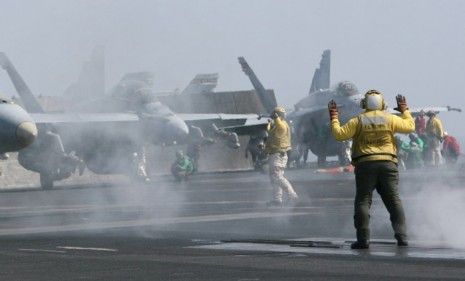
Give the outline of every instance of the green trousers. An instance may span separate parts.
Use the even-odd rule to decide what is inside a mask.
[[[370,215],[370,209],[372,202],[372,194],[375,189],[379,194],[390,215],[391,224],[395,234],[395,238],[406,241],[407,237],[406,232],[406,227],[404,211],[402,205],[398,191],[398,183],[399,179],[397,165],[390,161],[367,161],[355,165],[356,193],[354,207],[354,224],[358,241],[369,241],[370,237],[369,223]]]

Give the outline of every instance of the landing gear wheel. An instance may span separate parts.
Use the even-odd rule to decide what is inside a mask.
[[[41,173],[40,176],[40,182],[42,189],[47,190],[49,190],[53,188],[54,180],[53,182],[53,177],[49,174],[45,173]]]
[[[319,168],[325,168],[327,163],[326,162],[326,156],[324,155],[318,155],[317,158],[317,163]]]

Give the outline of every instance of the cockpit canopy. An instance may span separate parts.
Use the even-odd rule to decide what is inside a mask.
[[[145,104],[143,113],[149,115],[160,117],[166,117],[173,116],[174,114],[167,106],[157,101],[158,102],[152,102]]]
[[[359,92],[355,84],[349,81],[342,81],[337,84],[335,90],[337,95],[348,97],[350,96],[359,95]]]
[[[311,93],[306,97],[298,102],[295,106],[295,110],[299,110],[304,108],[321,107],[326,107],[329,100],[333,99],[339,103],[344,102],[342,103],[348,102],[352,103],[358,101],[360,95],[358,90],[354,83],[347,81],[343,81],[338,83],[333,87],[329,89],[322,89],[315,91]]]

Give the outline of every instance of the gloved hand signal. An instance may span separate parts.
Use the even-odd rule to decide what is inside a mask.
[[[402,113],[407,110],[408,110],[408,108],[405,96],[399,94],[399,95],[396,96],[397,107],[395,108],[393,109]]]
[[[336,102],[333,100],[331,100],[328,104],[328,109],[330,117],[331,120],[339,118],[338,117],[338,110]]]

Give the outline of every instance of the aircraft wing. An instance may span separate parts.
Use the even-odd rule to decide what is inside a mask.
[[[236,126],[231,126],[223,127],[224,130],[237,133],[239,135],[253,135],[262,130],[266,130],[268,122],[268,118],[263,118],[259,119],[248,119],[244,124]]]
[[[178,113],[176,115],[178,116],[182,119],[187,122],[191,121],[204,120],[213,120],[211,119],[218,120],[243,120],[253,118],[257,118],[260,116],[256,114],[234,114],[212,113]]]
[[[209,126],[213,123],[217,125],[220,128],[231,126],[243,125],[249,120],[255,120],[259,119],[259,115],[255,114],[232,114],[212,113],[208,113],[204,114],[202,113],[198,114],[182,113],[175,114],[189,125],[200,126],[205,125]]]
[[[301,117],[305,115],[323,110],[327,111],[328,110],[327,106],[311,106],[313,107],[308,107],[293,111],[288,115],[289,119],[293,119]]]
[[[463,111],[459,108],[455,108],[450,106],[427,106],[425,107],[410,107],[410,111],[413,116],[417,116],[422,110],[425,112],[432,110],[436,113],[454,111],[459,112]],[[313,106],[311,107],[304,108],[296,111],[291,112],[288,116],[289,116],[289,119],[293,119],[301,117],[301,116],[316,112],[323,110],[327,111],[327,107],[325,106]],[[399,114],[399,112],[391,108],[386,109],[390,113],[395,114]],[[343,104],[342,106],[338,106],[338,108],[344,108]]]
[[[426,106],[424,107],[410,107],[409,110],[413,116],[417,116],[422,111],[426,112],[431,111],[435,112],[436,114],[440,112],[447,112],[451,111],[462,112],[461,108],[456,108],[449,106]],[[394,114],[399,114],[399,112],[391,108],[388,108],[387,111]]]
[[[138,122],[139,118],[136,114],[126,113],[30,113],[32,119],[38,124],[52,124],[85,123],[90,123],[88,122],[97,123],[124,122]]]

